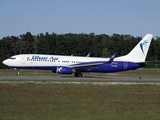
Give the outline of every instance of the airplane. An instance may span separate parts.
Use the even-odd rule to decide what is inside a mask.
[[[146,66],[147,61],[145,61],[151,42],[153,35],[154,34],[147,34],[127,55],[116,57],[116,52],[113,54],[111,58],[107,58],[89,57],[71,56],[55,55],[35,54],[25,54],[15,55],[3,61],[3,65],[4,64],[10,67],[15,70],[24,69],[47,70],[52,70],[52,72],[60,74],[70,74],[74,73],[75,78],[76,77],[83,77],[82,72],[89,72],[108,73],[118,72],[122,71],[133,70]]]

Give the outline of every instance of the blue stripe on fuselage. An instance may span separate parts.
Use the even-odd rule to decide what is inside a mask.
[[[26,66],[21,67],[17,66],[12,66],[11,68],[24,69],[28,69],[41,70],[56,70],[57,68],[57,66],[30,66],[32,67]]]
[[[110,64],[106,64],[100,65],[91,69],[87,70],[87,72],[105,72],[103,73],[107,72],[105,73],[117,72],[122,71],[133,70],[139,68],[140,68],[146,65],[145,63],[138,64],[133,62],[113,62]]]

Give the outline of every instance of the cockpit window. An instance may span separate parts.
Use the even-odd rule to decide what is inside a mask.
[[[14,57],[10,57],[12,58],[8,58],[13,60],[17,58]]]

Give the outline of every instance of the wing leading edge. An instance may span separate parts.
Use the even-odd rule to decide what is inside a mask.
[[[89,62],[82,63],[71,65],[69,66],[78,71],[87,71],[87,70],[95,67],[99,65],[106,64],[108,64],[114,61],[114,59],[116,56],[116,51],[108,61],[103,61]]]

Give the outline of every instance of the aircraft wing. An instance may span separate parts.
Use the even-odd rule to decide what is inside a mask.
[[[70,66],[76,70],[85,71],[89,69],[93,68],[99,65],[105,64],[109,64],[109,63],[113,62],[114,58],[116,57],[116,53],[114,53],[111,58],[107,61],[100,61],[92,62],[88,62],[77,64],[76,64]]]

